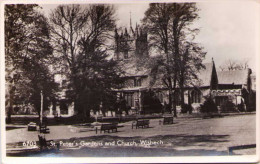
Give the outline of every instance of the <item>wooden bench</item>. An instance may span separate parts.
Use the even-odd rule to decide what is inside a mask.
[[[132,125],[132,130],[135,125],[136,129],[140,127],[144,128],[148,128],[150,123],[150,121],[148,120],[137,120],[133,122]]]
[[[39,128],[40,133],[50,133],[50,129],[46,127],[48,126],[46,124],[42,124],[42,126],[40,123]]]
[[[167,116],[169,117],[163,117],[163,125],[168,124],[173,124],[173,117],[171,116]]]
[[[108,124],[102,124],[100,129],[100,133],[102,133],[103,130],[105,134],[106,130],[109,134],[111,129],[112,132],[116,131],[114,132],[117,132],[117,123],[110,123]],[[97,134],[97,130],[96,128],[96,132]]]

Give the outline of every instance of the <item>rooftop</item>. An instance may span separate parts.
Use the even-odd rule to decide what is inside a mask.
[[[248,74],[249,73],[248,69],[246,70],[235,70],[225,71],[221,71],[217,72],[218,78],[219,85],[220,84],[233,84],[240,85],[247,84],[247,80]]]

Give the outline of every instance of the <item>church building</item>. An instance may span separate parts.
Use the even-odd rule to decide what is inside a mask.
[[[120,35],[117,29],[115,31],[115,49],[114,60],[118,60],[120,64],[119,64],[125,72],[123,76],[124,82],[121,89],[117,91],[118,93],[118,97],[123,97],[126,101],[128,107],[133,111],[140,113],[144,108],[143,97],[148,90],[152,90],[160,101],[162,105],[169,103],[168,100],[169,93],[163,85],[150,86],[150,70],[145,67],[139,60],[148,57],[148,42],[147,33],[137,25],[134,31],[133,28],[121,30]],[[197,85],[188,87],[185,88],[184,97],[184,102],[187,104],[191,104],[195,112],[199,112],[200,105],[205,101],[206,97],[212,96],[211,97],[219,107],[228,101],[232,102],[234,105],[238,105],[242,103],[246,104],[250,102],[249,96],[251,93],[251,69],[230,71],[218,71],[212,58],[212,62],[204,64],[205,68],[199,71],[197,75],[198,79]],[[177,98],[176,102],[179,113],[181,109],[180,104],[180,99]],[[176,94],[178,98],[178,89]]]

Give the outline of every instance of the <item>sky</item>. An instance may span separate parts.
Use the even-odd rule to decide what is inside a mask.
[[[256,66],[257,41],[259,34],[258,18],[259,11],[257,1],[218,1],[212,2],[206,1],[208,2],[201,2],[197,3],[197,7],[200,9],[199,13],[200,19],[194,22],[194,27],[198,27],[200,31],[196,38],[196,42],[200,43],[204,47],[207,54],[203,63],[210,62],[213,58],[217,67],[221,65],[227,60],[248,61],[249,63],[249,67],[255,70]],[[140,24],[140,20],[144,17],[144,13],[150,5],[147,3],[118,4],[115,4],[116,9],[117,25],[119,27],[129,27],[130,23],[130,14],[133,27],[137,24]],[[58,5],[43,5],[41,4],[43,12],[48,16],[49,14]]]

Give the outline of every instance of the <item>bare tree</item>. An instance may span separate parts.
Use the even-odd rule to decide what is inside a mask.
[[[116,63],[107,59],[108,55],[107,51],[110,45],[106,45],[113,36],[112,34],[115,27],[115,17],[114,19],[115,9],[110,5],[88,5],[83,8],[78,5],[68,5],[64,6],[58,6],[51,15],[50,21],[52,28],[53,43],[56,45],[56,52],[61,59],[67,63],[61,63],[61,66],[65,67],[65,71],[69,80],[69,90],[67,95],[75,104],[75,110],[77,110],[79,114],[83,114],[88,117],[90,108],[94,108],[98,104],[94,104],[102,100],[97,95],[101,95],[103,94],[98,94],[98,88],[102,89],[102,91],[108,91],[116,77],[116,69],[111,69],[115,67]],[[103,85],[99,84],[103,81]],[[98,79],[103,77],[103,80]],[[96,96],[93,96],[94,93]]]
[[[163,72],[165,72],[164,76],[162,77],[162,81],[169,91],[169,105],[172,106],[172,91],[174,90],[172,80],[174,77],[174,71],[172,71],[172,67],[168,67],[170,66],[169,45],[169,40],[170,30],[169,32],[170,22],[171,18],[172,6],[168,4],[164,4],[154,3],[150,5],[148,9],[145,13],[145,17],[143,21],[147,29],[150,36],[149,41],[150,39],[150,46],[156,50],[158,51],[156,52],[162,53],[165,58],[156,58],[154,59],[158,61],[152,62],[152,63],[157,65],[152,66],[152,72],[155,77],[156,77],[159,72],[160,76]]]
[[[219,69],[222,71],[226,71],[239,70],[243,70],[248,68],[249,66],[248,64],[249,60],[245,59],[241,61],[237,60],[230,59],[226,61],[220,66],[219,65]]]
[[[159,3],[152,3],[148,9],[145,14],[144,23],[150,37],[149,38],[151,43],[150,46],[157,51],[160,57],[154,58],[152,69],[154,76],[161,79],[163,83],[169,91],[169,105],[173,107],[174,115],[177,116],[176,107],[175,95],[173,99],[173,91],[177,90],[177,83],[181,89],[182,97],[182,105],[184,101],[183,95],[184,96],[183,88],[188,81],[188,77],[197,77],[193,76],[202,66],[202,58],[204,58],[205,54],[202,49],[199,45],[193,42],[193,40],[199,29],[192,29],[189,27],[192,23],[192,22],[198,18],[197,10],[195,3],[169,3],[165,4]]]

